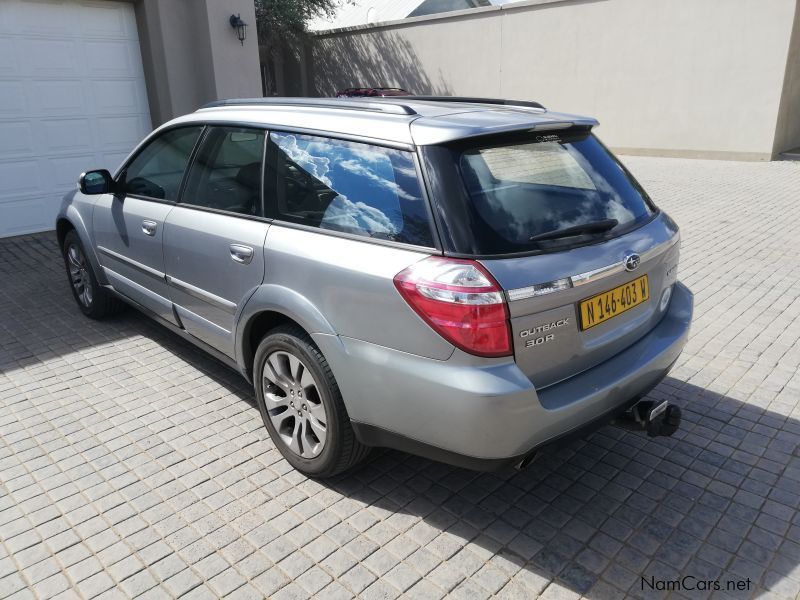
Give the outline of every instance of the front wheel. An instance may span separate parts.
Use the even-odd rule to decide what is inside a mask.
[[[254,363],[254,383],[257,401],[265,425],[276,447],[293,467],[306,475],[316,477],[330,477],[350,469],[368,454],[369,448],[359,443],[355,436],[336,381],[325,358],[307,334],[297,326],[282,326],[270,331],[257,347]]]
[[[99,285],[83,246],[75,230],[71,230],[65,235],[62,251],[71,290],[80,310],[88,317],[98,319],[117,313],[124,308],[124,304]]]

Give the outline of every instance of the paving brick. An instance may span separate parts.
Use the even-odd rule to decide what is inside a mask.
[[[271,597],[277,591],[289,583],[290,581],[284,572],[277,567],[273,567],[253,579],[253,584],[267,597]]]
[[[180,597],[197,587],[202,583],[202,579],[190,569],[184,569],[184,570],[166,579],[163,584],[173,597]]]
[[[114,587],[114,582],[106,573],[100,572],[85,579],[78,583],[78,588],[83,596],[89,598],[93,598]]]
[[[374,581],[376,580],[376,576],[367,568],[359,564],[354,566],[338,579],[351,591],[357,595],[359,594]]]
[[[391,451],[377,452],[362,470],[329,483],[309,480],[294,472],[269,441],[245,381],[133,310],[107,321],[88,321],[74,307],[52,233],[0,240],[0,445],[0,585],[4,595],[114,598],[128,596],[209,598],[226,593],[236,597],[466,597],[588,597],[595,600],[642,594],[637,588],[641,575],[691,574],[709,578],[746,574],[759,582],[753,593],[769,597],[796,597],[800,566],[800,449],[800,257],[790,223],[800,222],[798,163],[750,163],[628,157],[623,160],[682,228],[680,276],[695,293],[695,317],[688,345],[669,376],[648,395],[681,405],[685,425],[671,441],[608,428],[561,448],[545,450],[527,471],[478,474]]]
[[[331,576],[319,567],[313,566],[294,580],[312,596],[318,593],[323,588],[329,584],[332,580]]]
[[[217,593],[221,596],[225,596],[246,583],[246,579],[232,568],[228,568],[228,569],[208,580],[209,586]]]

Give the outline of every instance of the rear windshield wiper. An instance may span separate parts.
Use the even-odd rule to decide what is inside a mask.
[[[604,220],[596,221],[538,234],[530,237],[529,241],[538,241],[558,239],[585,234],[606,232],[618,225],[618,219],[606,219]]]

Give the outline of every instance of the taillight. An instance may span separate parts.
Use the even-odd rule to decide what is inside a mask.
[[[469,353],[489,357],[507,356],[512,353],[507,305],[501,288],[484,267],[475,261],[437,257],[429,257],[407,268],[396,275],[394,279],[395,285],[408,304],[437,332],[456,346]]]

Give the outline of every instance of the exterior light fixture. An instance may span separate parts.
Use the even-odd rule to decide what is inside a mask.
[[[236,30],[237,36],[242,46],[246,37],[246,32],[247,24],[241,19],[240,14],[235,15],[231,14],[229,21],[231,26]]]

